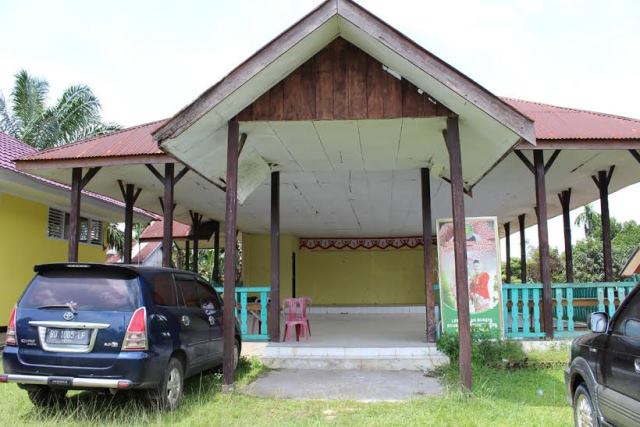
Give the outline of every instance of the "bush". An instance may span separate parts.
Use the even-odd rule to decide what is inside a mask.
[[[504,364],[505,362],[522,361],[527,358],[520,343],[501,339],[497,332],[491,332],[486,328],[472,327],[471,331],[472,339],[472,364],[476,366],[494,366]],[[448,333],[444,332],[436,344],[437,349],[449,357],[452,364],[458,361],[459,357],[459,343],[460,341],[458,333]]]

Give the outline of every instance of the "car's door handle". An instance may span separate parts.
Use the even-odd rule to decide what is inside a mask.
[[[189,326],[190,324],[190,318],[188,316],[184,315],[181,317],[181,321],[184,326]]]
[[[636,359],[634,363],[634,365],[636,373],[640,373],[640,359]]]

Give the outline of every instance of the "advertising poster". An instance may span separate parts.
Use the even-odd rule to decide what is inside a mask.
[[[497,331],[502,335],[502,294],[501,271],[497,217],[478,217],[476,218],[466,218],[465,226],[466,238],[470,317],[472,326],[488,327],[490,330]],[[452,219],[438,219],[437,224],[437,236],[439,279],[442,324],[444,332],[457,332],[458,326],[456,295],[456,283],[454,257],[453,224]]]

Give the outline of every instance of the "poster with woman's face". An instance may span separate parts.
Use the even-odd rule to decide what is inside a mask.
[[[499,256],[499,241],[496,217],[481,217],[479,218],[466,218],[465,231],[467,253],[468,289],[470,317],[472,326],[485,326],[492,330],[502,331],[502,297],[501,268]],[[440,219],[437,223],[437,235],[440,295],[443,330],[452,332],[457,331],[458,326],[455,265],[453,234],[453,224],[451,219]]]

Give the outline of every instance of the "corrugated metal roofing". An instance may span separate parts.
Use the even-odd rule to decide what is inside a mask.
[[[140,241],[146,241],[159,240],[163,238],[163,220],[154,221],[145,228],[140,235]],[[188,238],[191,230],[190,226],[177,221],[173,221],[173,238]]]
[[[24,156],[37,155],[38,151],[34,148],[5,133],[0,132],[0,168],[9,170],[18,174],[29,177],[36,181],[66,190],[70,192],[70,187],[61,183],[33,175],[17,169],[13,160]],[[95,193],[87,191],[82,191],[82,194],[117,206],[124,209],[124,203],[114,199]],[[151,219],[158,219],[157,215],[138,208],[133,208],[137,213],[146,216]]]
[[[536,140],[552,140],[613,139],[617,140],[624,139],[640,139],[640,120],[608,114],[570,108],[561,107],[540,103],[509,98],[501,98],[534,121]]]
[[[611,140],[640,139],[640,120],[602,113],[563,107],[510,98],[500,98],[534,121],[536,137],[539,140],[580,140],[607,139]],[[101,158],[144,155],[160,155],[165,154],[158,147],[152,136],[153,132],[168,121],[165,119],[125,129],[106,135],[39,152],[29,147],[11,154],[22,160],[36,160],[41,161],[92,158]],[[5,161],[0,153],[0,165]]]
[[[166,122],[165,119],[124,129],[105,135],[53,148],[21,158],[20,160],[59,160],[91,158],[111,157],[164,154],[158,147],[151,134]]]

